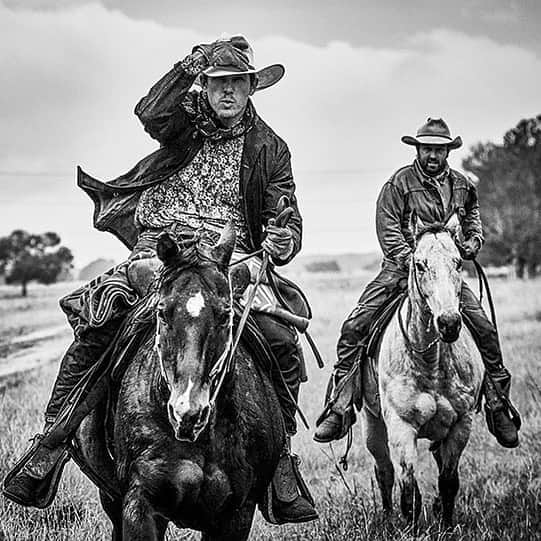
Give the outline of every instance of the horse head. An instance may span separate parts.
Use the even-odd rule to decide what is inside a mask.
[[[188,244],[179,244],[167,233],[162,233],[158,239],[157,252],[163,266],[160,277],[157,308],[157,326],[155,346],[159,360],[161,374],[166,383],[170,393],[167,405],[167,414],[176,438],[182,441],[195,441],[207,425],[211,414],[213,399],[223,378],[231,348],[233,318],[231,282],[229,278],[228,267],[235,243],[235,230],[231,224],[226,224],[217,245],[207,248],[194,241]]]
[[[454,239],[455,231],[447,224],[434,224],[415,231],[416,243],[410,267],[409,284],[409,294],[411,299],[423,309],[431,311],[433,324],[444,342],[453,342],[458,338],[462,323],[459,305],[462,281],[461,275],[462,265],[462,260]]]

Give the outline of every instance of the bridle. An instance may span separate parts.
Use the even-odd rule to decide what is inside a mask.
[[[406,295],[398,308],[398,319],[399,325],[406,347],[411,354],[422,356],[440,342],[440,337],[438,332],[436,336],[426,347],[422,348],[416,347],[409,338],[402,316],[402,306],[407,300],[407,320],[409,323],[411,316],[411,300],[408,295]],[[423,304],[427,307],[429,312],[433,315],[428,302],[428,296],[422,291],[420,287],[416,265],[412,255],[411,264],[411,270],[414,286]]]

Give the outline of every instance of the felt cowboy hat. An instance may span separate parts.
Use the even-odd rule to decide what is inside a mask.
[[[285,72],[284,66],[280,64],[274,64],[258,69],[254,68],[254,58],[253,51],[251,47],[244,36],[234,36],[227,39],[222,39],[217,42],[209,59],[209,67],[203,71],[203,76],[214,78],[242,74],[255,75],[257,80],[256,91],[265,89],[277,83],[283,76]]]
[[[411,145],[427,144],[428,145],[445,145],[450,149],[456,149],[462,146],[462,140],[460,136],[453,139],[451,136],[449,128],[443,119],[433,119],[429,117],[424,125],[419,128],[415,137],[406,135],[401,138],[402,142]]]

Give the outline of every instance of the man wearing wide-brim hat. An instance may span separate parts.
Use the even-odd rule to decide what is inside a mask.
[[[423,224],[446,223],[451,216],[456,215],[462,229],[463,243],[459,248],[464,259],[474,259],[483,243],[483,236],[476,187],[465,176],[449,167],[447,161],[450,150],[459,148],[463,143],[460,137],[453,138],[447,125],[442,119],[430,119],[418,129],[416,136],[403,136],[402,142],[416,147],[417,156],[413,163],[398,170],[383,187],[377,201],[376,218],[377,234],[384,256],[381,270],[375,279],[367,286],[354,309],[343,324],[337,347],[338,358],[330,381],[326,407],[318,422],[318,427],[314,437],[319,442],[326,442],[343,437],[355,419],[353,403],[360,390],[356,389],[356,371],[364,360],[370,326],[376,313],[398,290],[406,285],[414,238],[409,228],[413,212]],[[467,284],[463,283],[461,297],[462,311],[478,346],[488,375],[484,385],[485,407],[489,429],[504,447],[515,447],[519,444],[517,429],[509,414],[508,403],[510,375],[504,366],[496,329],[486,316],[479,302]]]
[[[61,305],[76,332],[76,337],[63,359],[46,412],[45,434],[36,438],[31,448],[7,476],[4,485],[4,494],[20,504],[44,507],[51,503],[66,454],[66,443],[46,448],[42,443],[60,418],[68,396],[100,356],[130,309],[147,290],[158,261],[155,250],[159,234],[164,231],[195,232],[210,244],[217,242],[223,225],[232,220],[236,231],[236,252],[252,253],[263,248],[276,266],[288,263],[301,249],[302,221],[298,208],[288,146],[258,115],[250,98],[255,93],[275,85],[284,75],[284,66],[276,64],[259,69],[254,68],[252,48],[243,36],[233,36],[197,46],[154,85],[134,110],[149,135],[160,143],[160,148],[143,159],[124,175],[104,184],[78,169],[78,185],[95,201],[94,226],[117,236],[132,252],[127,263],[100,277],[61,300]],[[266,299],[258,305],[256,296],[254,316],[279,365],[279,384],[276,388],[288,437],[296,432],[295,414],[301,376],[301,359],[296,332],[291,325],[275,316]],[[275,500],[274,517],[276,522],[301,522],[318,518],[313,505],[298,490],[293,460],[288,447],[283,450],[273,482]],[[306,299],[294,284],[281,278],[273,272],[273,284],[290,311],[309,319],[311,315]],[[284,195],[289,202],[289,222],[281,225],[275,221],[279,201],[284,201]],[[252,276],[258,273],[262,259],[254,258],[250,262]],[[90,311],[88,298],[99,299]],[[102,314],[98,323],[92,314]],[[192,88],[197,82],[203,90]]]

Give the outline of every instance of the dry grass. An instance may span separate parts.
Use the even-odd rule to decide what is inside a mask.
[[[420,483],[424,498],[423,524],[417,536],[408,530],[397,511],[389,518],[380,511],[379,498],[372,472],[372,460],[363,446],[360,427],[356,426],[354,446],[350,456],[350,468],[342,478],[335,465],[330,447],[313,443],[310,433],[301,428],[293,444],[303,460],[302,468],[317,501],[321,520],[305,525],[277,527],[268,525],[258,516],[254,524],[252,540],[291,539],[330,540],[365,539],[402,541],[411,539],[494,540],[541,539],[541,366],[538,360],[541,349],[541,309],[540,282],[517,282],[493,281],[500,330],[507,364],[514,375],[513,397],[523,415],[522,444],[517,450],[505,450],[488,434],[481,416],[477,416],[472,437],[461,463],[461,487],[457,503],[457,526],[451,531],[443,533],[431,514],[431,502],[436,491],[436,470],[425,445],[421,446],[419,470]],[[109,525],[98,503],[95,489],[71,464],[67,470],[54,505],[46,511],[27,510],[0,498],[0,540],[68,540],[107,539]],[[312,299],[315,317],[311,330],[329,364],[324,370],[318,370],[307,351],[310,380],[302,389],[301,404],[312,426],[319,412],[341,322],[351,308],[369,276],[343,277],[339,276],[312,276],[299,279]],[[0,417],[2,421],[0,444],[0,474],[4,474],[8,466],[26,445],[27,438],[40,428],[43,409],[57,368],[50,366],[40,371],[29,374],[17,385],[7,386],[0,398]],[[56,299],[62,293],[60,285],[52,289],[30,290],[31,297],[25,302],[12,298],[0,298],[0,336],[10,336],[62,321],[63,316],[57,314]],[[199,539],[197,534],[172,530],[169,539]],[[334,446],[334,453],[339,456],[344,448],[342,442]],[[17,321],[25,330],[17,330]]]

